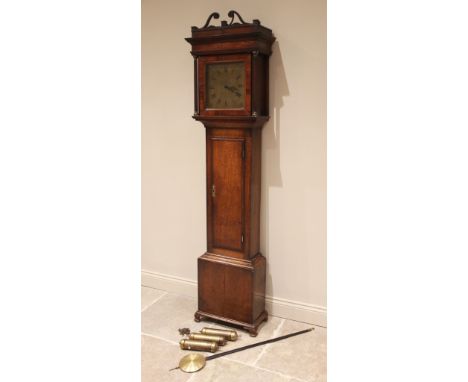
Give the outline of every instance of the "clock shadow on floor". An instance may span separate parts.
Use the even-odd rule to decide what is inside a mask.
[[[273,295],[273,288],[272,279],[269,268],[270,217],[270,203],[269,196],[272,188],[283,188],[283,183],[281,174],[280,159],[280,147],[281,109],[284,104],[283,98],[289,96],[289,90],[283,63],[280,46],[277,41],[272,46],[272,54],[269,61],[269,109],[270,119],[263,128],[262,135],[262,174],[261,211],[260,248],[261,252],[267,259],[266,290],[268,295]]]

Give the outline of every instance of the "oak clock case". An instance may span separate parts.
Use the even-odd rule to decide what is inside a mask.
[[[186,39],[191,45],[191,53],[194,58],[194,118],[202,123],[206,129],[207,231],[207,251],[198,258],[198,309],[195,313],[195,320],[213,320],[243,328],[253,336],[257,335],[260,324],[268,318],[265,305],[266,260],[259,250],[260,221],[261,131],[268,118],[268,61],[271,54],[271,46],[275,39],[271,30],[261,25],[259,19],[247,24],[236,11],[229,11],[230,22],[223,20],[219,26],[210,25],[212,19],[219,19],[219,13],[212,13],[202,28],[192,27],[192,36]]]

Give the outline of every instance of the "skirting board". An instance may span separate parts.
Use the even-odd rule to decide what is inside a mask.
[[[327,326],[327,312],[325,307],[318,306],[270,296],[266,296],[266,309],[270,315],[283,318],[304,322],[325,327]],[[145,286],[170,292],[189,296],[197,298],[197,283],[194,281],[178,277],[142,270],[141,275],[141,284]]]

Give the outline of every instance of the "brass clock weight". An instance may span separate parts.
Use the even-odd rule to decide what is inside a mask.
[[[217,351],[220,346],[224,346],[228,340],[233,341],[237,339],[237,332],[234,330],[225,330],[213,328],[204,328],[198,333],[193,333],[187,328],[179,329],[179,334],[188,336],[179,342],[181,350],[191,350],[208,351],[213,353]]]

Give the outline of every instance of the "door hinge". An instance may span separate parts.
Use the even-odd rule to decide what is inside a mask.
[[[212,197],[215,197],[216,195],[216,191],[215,186],[213,183],[211,190]]]
[[[241,238],[241,243],[244,243],[244,236],[242,233]]]

